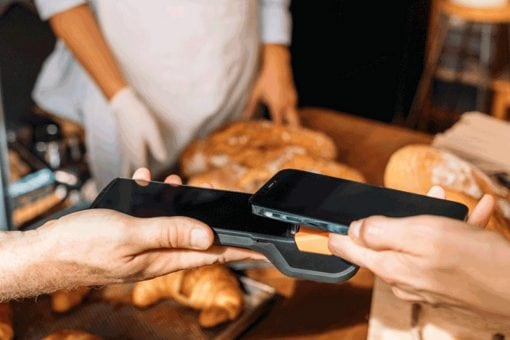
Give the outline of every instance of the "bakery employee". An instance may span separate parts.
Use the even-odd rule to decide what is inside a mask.
[[[37,81],[33,94],[36,103],[47,111],[63,116],[83,124],[87,132],[86,139],[91,165],[97,184],[101,187],[114,177],[127,174],[134,168],[148,165],[157,170],[172,164],[181,150],[193,137],[205,134],[228,120],[252,115],[259,101],[268,105],[273,120],[298,125],[296,110],[296,91],[293,83],[288,46],[290,41],[291,23],[288,0],[160,0],[144,1],[126,0],[120,1],[98,0],[35,0],[42,19],[48,19],[59,40],[54,51],[46,61]]]
[[[233,248],[212,246],[214,238],[213,233],[209,227],[194,219],[183,217],[137,218],[106,209],[94,209],[74,213],[46,223],[36,230],[0,232],[0,302],[23,297],[30,297],[63,289],[137,281],[163,275],[177,270],[215,263],[253,258],[258,259],[264,258],[250,251]],[[148,181],[152,178],[148,169],[138,169],[132,178]],[[180,179],[173,175],[165,179],[165,183],[180,184]]]

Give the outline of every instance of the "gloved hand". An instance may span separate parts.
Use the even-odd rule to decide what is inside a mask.
[[[122,148],[129,167],[136,168],[147,166],[149,151],[157,161],[162,162],[166,159],[167,155],[162,138],[161,133],[153,116],[146,106],[129,87],[125,87],[114,95],[110,101],[110,107],[117,121],[118,129]]]

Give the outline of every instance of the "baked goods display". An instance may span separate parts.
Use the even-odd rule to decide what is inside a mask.
[[[303,128],[282,126],[266,121],[244,121],[232,123],[213,133],[204,139],[195,141],[184,151],[180,161],[182,173],[189,178],[188,184],[198,186],[209,184],[218,189],[233,190],[248,192],[254,192],[279,170],[290,168],[304,170],[357,181],[364,181],[363,175],[356,170],[334,161],[337,155],[337,151],[333,141],[323,133]]]
[[[496,210],[488,224],[488,228],[499,232],[510,239],[510,192],[490,179],[487,175],[471,164],[452,154],[427,145],[409,145],[395,152],[391,157],[386,167],[384,178],[385,185],[391,188],[424,194],[434,185],[439,185],[445,189],[447,199],[457,201],[466,205],[472,210],[480,198],[485,194],[492,194],[496,199]]]
[[[12,311],[11,306],[7,303],[0,303],[0,340],[9,340],[13,339],[14,334],[12,322]]]
[[[55,292],[51,294],[51,305],[52,311],[60,313],[64,313],[70,310],[78,305],[82,302],[84,298],[89,292],[91,288],[85,287],[77,287],[79,288],[68,290],[60,290]]]
[[[64,329],[51,334],[43,338],[43,340],[101,340],[102,338],[98,336],[79,330],[71,329]]]
[[[180,271],[153,279],[136,283],[132,293],[133,304],[139,307],[147,307],[165,298],[174,298],[177,302],[195,309],[200,310],[199,323],[202,327],[213,327],[227,321],[236,319],[242,311],[244,303],[242,290],[237,278],[229,269],[222,265],[211,265],[198,268]]]

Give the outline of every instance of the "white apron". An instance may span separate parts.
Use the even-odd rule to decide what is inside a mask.
[[[150,164],[156,172],[174,163],[183,147],[195,136],[204,135],[227,120],[234,119],[242,112],[257,71],[259,50],[258,21],[258,2],[253,0],[154,0],[145,2],[137,0],[112,1],[108,0],[98,0],[95,8],[99,24],[107,42],[119,65],[126,80],[155,115],[165,140],[170,158],[168,164]],[[83,99],[81,119],[86,129],[89,158],[93,173],[99,187],[104,185],[113,177],[130,175],[122,170],[123,158],[120,152],[115,121],[108,109],[107,102],[94,83],[81,88]]]

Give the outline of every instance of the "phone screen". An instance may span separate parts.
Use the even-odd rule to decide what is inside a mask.
[[[296,170],[283,170],[276,175],[254,195],[251,201],[253,205],[281,212],[297,215],[348,226],[352,221],[374,215],[382,215],[390,217],[402,217],[426,214],[443,216],[463,220],[467,214],[467,207],[458,203],[370,185]]]
[[[224,229],[282,237],[291,237],[291,224],[260,217],[252,213],[249,201],[250,194],[169,184],[158,182],[137,181],[128,179],[116,179],[102,191],[91,207],[96,208],[103,208],[116,210],[135,217],[184,216],[195,218],[214,228]]]

